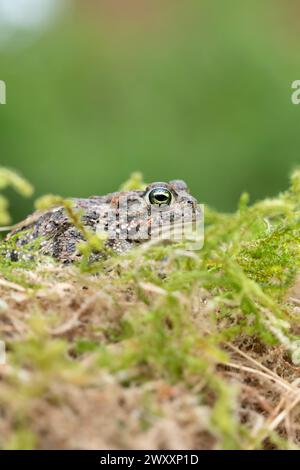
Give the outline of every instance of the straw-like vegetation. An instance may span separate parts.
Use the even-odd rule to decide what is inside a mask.
[[[249,206],[247,195],[242,195],[235,214],[220,214],[206,207],[204,247],[199,251],[190,251],[185,243],[178,244],[144,245],[125,255],[114,254],[95,264],[88,263],[90,254],[102,242],[88,237],[81,249],[83,256],[80,265],[61,266],[52,259],[29,255],[16,263],[5,255],[6,245],[2,246],[0,265],[0,339],[6,342],[7,362],[0,369],[0,447],[4,449],[92,448],[213,449],[246,449],[297,448],[300,444],[300,393],[299,384],[300,362],[300,286],[297,281],[300,258],[300,171],[292,175],[290,188],[275,199],[268,199]],[[4,169],[0,176],[3,187],[10,182],[26,195],[30,193],[30,185]],[[8,223],[7,202],[1,198],[0,222]],[[30,254],[35,253],[35,246],[30,246]],[[134,187],[132,179],[125,187]],[[80,227],[80,220],[72,221]]]

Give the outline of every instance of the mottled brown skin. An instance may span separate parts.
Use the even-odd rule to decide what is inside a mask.
[[[185,183],[181,179],[167,183],[152,183],[143,191],[139,190],[111,193],[104,196],[95,196],[85,199],[72,199],[74,212],[80,211],[82,221],[85,229],[95,232],[101,223],[102,231],[107,232],[106,245],[118,253],[122,253],[143,242],[152,239],[157,230],[163,231],[164,227],[168,221],[174,226],[182,221],[182,210],[188,207],[192,209],[194,215],[198,212],[197,200],[191,196]],[[6,238],[8,242],[13,236],[17,235],[15,252],[7,252],[7,256],[14,260],[19,260],[24,250],[35,240],[40,239],[39,249],[42,254],[51,256],[65,263],[69,263],[80,257],[77,247],[79,242],[84,240],[84,234],[73,225],[64,207],[56,207],[43,212],[39,211],[30,216],[18,225]],[[173,195],[170,204],[152,205],[149,200],[149,192],[155,188],[165,188]],[[123,210],[123,201],[127,202],[126,211]]]

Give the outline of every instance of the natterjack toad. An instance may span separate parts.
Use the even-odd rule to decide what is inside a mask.
[[[122,253],[139,244],[151,240],[183,240],[188,232],[197,230],[197,226],[202,216],[200,207],[195,198],[190,195],[186,183],[180,180],[175,180],[168,183],[158,182],[148,185],[145,190],[121,191],[102,196],[95,196],[85,199],[71,199],[73,212],[80,215],[81,223],[85,230],[106,235],[105,245],[118,253]],[[81,255],[78,250],[78,244],[84,240],[84,232],[72,222],[64,206],[59,206],[46,211],[38,211],[16,226],[6,239],[8,243],[13,238],[16,249],[6,254],[13,260],[18,260],[20,256],[35,240],[39,241],[39,250],[42,254],[51,256],[65,263],[71,262]]]

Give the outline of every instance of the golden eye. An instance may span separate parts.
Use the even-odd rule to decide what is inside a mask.
[[[154,205],[168,205],[171,203],[172,199],[172,193],[167,189],[162,187],[158,187],[151,190],[148,195],[150,203]]]

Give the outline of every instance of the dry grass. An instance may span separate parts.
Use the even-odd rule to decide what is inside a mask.
[[[133,341],[134,337],[122,338],[124,319],[137,314],[143,316],[159,305],[166,294],[164,289],[144,280],[138,285],[129,280],[121,284],[115,273],[83,274],[76,268],[63,268],[50,264],[41,266],[34,272],[20,270],[23,285],[0,278],[1,309],[0,314],[0,332],[8,347],[8,363],[1,368],[0,400],[1,404],[0,440],[1,448],[111,449],[115,448],[158,449],[213,449],[225,447],[248,449],[298,446],[300,438],[300,409],[299,368],[291,363],[285,347],[281,345],[268,346],[256,337],[240,334],[232,341],[222,341],[221,347],[226,353],[226,359],[212,361],[207,350],[208,367],[228,388],[230,408],[235,429],[221,422],[222,409],[217,410],[220,416],[216,416],[216,391],[207,376],[188,372],[175,380],[161,369],[142,360],[115,368],[113,364],[99,365],[99,353],[97,347],[105,345],[114,353]],[[195,287],[190,294],[176,292],[178,302],[183,306],[186,318],[200,339],[216,335],[224,326],[224,319],[214,323],[211,319],[212,295],[202,287]],[[286,303],[292,311],[298,300],[293,291],[292,300]]]

